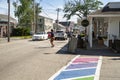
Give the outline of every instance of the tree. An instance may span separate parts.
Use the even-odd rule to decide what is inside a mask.
[[[28,12],[30,12],[30,8],[32,7],[30,7],[32,3],[32,0],[19,0],[19,4],[18,6],[17,2],[13,2],[13,6],[15,7],[15,16],[18,17],[18,21],[21,25],[22,23],[22,22],[26,21],[24,19],[27,15],[28,17]]]
[[[41,11],[42,8],[38,6],[41,5],[37,3],[36,5],[35,3],[35,11],[36,15],[35,13],[36,21],[36,25],[35,32],[37,32],[38,26],[38,16],[40,15],[38,15]]]
[[[72,17],[70,16],[76,15],[80,18],[84,17],[88,17],[86,16],[92,11],[100,8],[100,5],[103,5],[103,3],[97,0],[69,0],[69,1],[65,3],[64,8],[63,12],[64,11],[65,12],[64,17],[66,17],[68,20]]]
[[[19,0],[19,4],[18,6],[18,2],[13,2],[13,6],[15,7],[15,16],[19,18],[18,19],[19,25],[26,26],[30,26],[31,25],[32,26],[34,18],[34,8],[33,4],[34,6],[34,1],[32,0]],[[38,15],[41,11],[41,7],[38,6],[38,7],[39,8],[35,7],[36,9],[35,10],[37,11],[36,15]],[[35,6],[37,5],[36,3]]]

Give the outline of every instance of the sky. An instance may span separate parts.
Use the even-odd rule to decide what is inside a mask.
[[[59,8],[61,9],[59,13],[59,21],[66,21],[66,18],[63,18],[64,13],[63,13],[62,9],[63,10],[64,5],[65,1],[69,1],[67,0],[35,0],[35,2],[40,3],[40,5],[42,8],[42,13],[40,13],[40,15],[51,18],[54,20],[58,19],[57,18],[57,13],[56,9]],[[7,0],[0,0],[0,14],[6,14],[7,16],[8,12],[8,7]],[[10,0],[11,2],[11,8],[10,6],[11,12],[10,13],[11,17],[15,18],[14,13],[14,8],[12,4],[13,1],[18,1],[16,0]],[[99,0],[105,5],[109,2],[120,2],[120,0],[113,0],[115,1],[111,0]],[[72,16],[74,17],[71,17],[70,21],[72,21],[77,22],[77,18],[79,17],[76,16]]]

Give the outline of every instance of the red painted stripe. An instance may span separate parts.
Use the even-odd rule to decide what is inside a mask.
[[[72,63],[76,63],[85,62],[94,62],[92,61],[96,62],[100,59],[98,58],[79,58],[75,59]]]

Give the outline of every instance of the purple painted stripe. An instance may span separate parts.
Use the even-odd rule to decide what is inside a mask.
[[[93,67],[97,67],[97,63],[85,63],[81,64],[71,64],[65,69],[73,69],[82,68]]]
[[[74,60],[73,63],[77,63],[84,62],[89,62],[96,61],[96,62],[100,59],[98,58],[78,58]]]

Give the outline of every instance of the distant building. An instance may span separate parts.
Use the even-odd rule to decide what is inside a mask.
[[[52,28],[53,30],[53,19],[47,17],[41,16],[39,16],[38,18],[37,25],[38,23],[37,27],[36,32],[49,32]]]
[[[6,37],[7,35],[8,21],[8,15],[0,14],[0,37]],[[17,20],[11,17],[10,18],[10,33],[11,33],[13,28],[15,28],[17,24]]]
[[[53,28],[56,32],[58,30],[62,31],[66,31],[66,27],[60,24],[56,23],[53,24]]]
[[[65,26],[66,30],[66,32],[72,32],[73,30],[74,24],[75,23],[70,21],[66,21],[64,22],[60,22],[58,23],[64,26]]]

